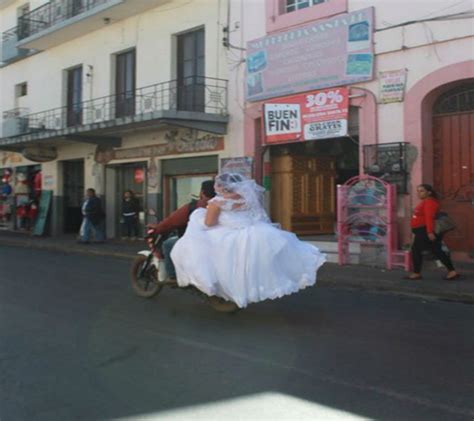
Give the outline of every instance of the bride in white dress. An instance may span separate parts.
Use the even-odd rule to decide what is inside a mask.
[[[278,298],[315,284],[317,270],[326,260],[326,256],[312,245],[301,241],[292,233],[279,229],[272,224],[263,207],[263,195],[264,189],[251,180],[235,173],[224,173],[217,176],[215,180],[216,197],[209,202],[207,209],[197,209],[192,214],[185,234],[172,249],[171,257],[176,268],[178,284],[183,287],[191,284],[209,296],[218,296],[234,302],[242,308],[251,303]]]

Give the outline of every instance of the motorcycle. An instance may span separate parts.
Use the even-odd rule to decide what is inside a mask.
[[[177,288],[189,291],[199,296],[211,306],[215,310],[219,312],[230,313],[234,313],[240,309],[233,301],[227,301],[220,297],[214,296],[208,296],[193,286],[180,287],[176,281],[168,277],[166,271],[162,248],[163,243],[170,235],[157,234],[153,229],[149,229],[145,238],[148,245],[149,249],[140,251],[132,263],[131,272],[131,284],[133,289],[138,296],[145,298],[150,298],[156,296],[164,287]]]

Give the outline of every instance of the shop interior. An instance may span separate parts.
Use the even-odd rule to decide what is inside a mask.
[[[8,230],[31,231],[34,226],[38,212],[42,181],[41,165],[32,165],[28,166],[21,166],[13,168],[3,168],[0,184],[0,229]]]

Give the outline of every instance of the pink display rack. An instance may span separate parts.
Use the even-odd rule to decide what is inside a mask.
[[[349,249],[350,243],[356,243],[378,245],[385,247],[386,267],[391,270],[394,266],[401,266],[408,270],[410,264],[408,252],[397,250],[396,209],[396,186],[388,183],[381,179],[368,175],[362,175],[351,178],[344,185],[338,185],[337,196],[338,209],[337,214],[339,265],[349,264]]]

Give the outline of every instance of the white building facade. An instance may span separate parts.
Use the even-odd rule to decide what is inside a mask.
[[[80,205],[86,188],[94,188],[105,204],[108,237],[117,237],[120,230],[120,204],[124,191],[133,190],[142,204],[141,224],[156,221],[146,212],[152,208],[160,219],[199,193],[200,182],[215,176],[225,159],[243,156],[243,100],[235,75],[242,68],[238,63],[244,52],[235,45],[231,48],[224,39],[242,45],[240,22],[241,3],[207,0],[83,0],[19,1],[1,0],[0,5],[2,40],[2,66],[0,70],[0,109],[2,117],[0,140],[0,170],[2,177],[1,217],[4,229],[31,229],[25,209],[41,199],[40,190],[51,195],[48,223],[42,232],[55,235],[78,231],[81,219]],[[227,30],[232,19],[233,30]]]

